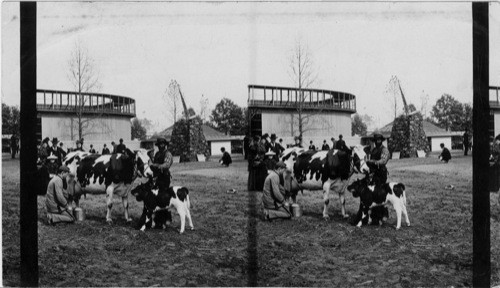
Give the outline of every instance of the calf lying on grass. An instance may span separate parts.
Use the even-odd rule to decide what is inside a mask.
[[[406,197],[404,184],[392,182],[377,186],[369,185],[367,178],[362,179],[358,179],[346,188],[353,194],[353,197],[360,197],[360,211],[356,220],[357,226],[360,227],[364,219],[368,216],[368,223],[371,223],[370,210],[371,209],[378,206],[384,206],[390,203],[393,207],[396,213],[397,219],[396,229],[400,229],[401,225],[401,214],[404,214],[407,226],[410,226],[410,223],[406,207]]]
[[[148,181],[147,183],[141,184],[132,190],[131,193],[135,196],[137,201],[144,201],[144,209],[138,224],[138,229],[143,231],[147,228],[154,227],[166,228],[166,222],[169,217],[167,209],[173,207],[176,209],[180,217],[181,225],[179,232],[184,233],[186,218],[187,216],[189,228],[194,231],[194,229],[190,213],[190,207],[189,192],[187,188],[178,186],[168,188],[166,191],[159,191],[159,189],[153,187],[152,181]]]

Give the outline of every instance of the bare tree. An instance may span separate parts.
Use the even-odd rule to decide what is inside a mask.
[[[294,127],[297,126],[299,135],[301,138],[305,132],[312,129],[314,120],[312,118],[316,113],[306,112],[306,101],[311,95],[303,90],[310,88],[317,78],[311,53],[307,46],[299,40],[297,40],[289,56],[289,66],[288,73],[297,91],[297,98],[296,107],[297,115],[291,114],[291,132],[293,137],[294,131]]]
[[[78,132],[78,139],[82,139],[86,135],[98,133],[98,129],[103,130],[107,129],[107,125],[102,119],[102,115],[91,115],[84,112],[89,105],[90,96],[83,94],[91,92],[96,92],[101,89],[101,85],[99,81],[99,74],[95,67],[95,62],[86,48],[82,46],[80,42],[77,41],[68,61],[68,78],[71,83],[78,94],[75,105],[75,116],[71,118],[71,127],[70,131],[72,140],[74,140],[74,131],[75,125]]]
[[[179,85],[176,80],[172,79],[166,92],[164,96],[169,114],[170,119],[169,120],[173,121],[173,123],[177,122],[177,121],[182,114],[181,100],[180,98]]]
[[[389,82],[386,87],[385,93],[386,97],[389,101],[390,105],[390,111],[395,114],[394,115],[394,120],[397,116],[400,108],[399,107],[399,102],[401,98],[401,94],[399,87],[399,81],[397,77],[396,76],[392,76]]]

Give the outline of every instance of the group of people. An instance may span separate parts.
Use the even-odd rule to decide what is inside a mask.
[[[257,135],[253,136],[250,141],[247,154],[249,175],[248,182],[248,191],[263,191],[264,182],[269,170],[274,170],[275,166],[279,159],[279,155],[284,151],[284,147],[280,143],[276,142],[277,137],[275,133],[270,135],[266,133],[261,137]]]
[[[49,224],[54,224],[64,222],[70,223],[76,221],[72,214],[70,185],[64,184],[69,182],[69,177],[74,177],[67,166],[62,165],[58,167],[54,177],[48,182],[46,193],[46,203],[47,217]],[[166,139],[159,137],[154,145],[158,146],[158,150],[151,159],[149,165],[153,173],[155,185],[161,191],[165,191],[170,187],[171,177],[170,168],[173,163],[173,157],[171,153],[168,149],[168,143]],[[166,213],[167,222],[171,222],[172,217],[170,212]],[[121,138],[119,142],[124,142]]]

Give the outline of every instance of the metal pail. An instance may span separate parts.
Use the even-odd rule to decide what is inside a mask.
[[[292,213],[294,217],[298,217],[302,216],[302,207],[300,205],[296,204],[292,204],[291,207]]]
[[[77,221],[84,221],[85,219],[85,213],[83,209],[79,207],[74,209],[74,216]]]

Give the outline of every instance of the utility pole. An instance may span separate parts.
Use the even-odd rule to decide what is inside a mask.
[[[37,45],[36,36],[37,6],[36,2],[20,2],[20,9],[20,92],[21,98],[20,105],[20,135],[22,146],[20,153],[20,226],[21,286],[38,286],[39,275],[38,264],[38,222],[37,215],[38,211],[36,186],[31,183],[36,183],[35,179],[37,171],[36,162],[37,158],[36,141],[36,124],[37,118],[36,100],[37,78]]]
[[[490,195],[488,187],[489,181],[489,120],[490,111],[489,102],[489,21],[488,2],[472,2],[473,26],[473,121],[474,132],[473,139],[474,143],[473,164],[473,287],[490,287],[491,268],[490,249]]]

